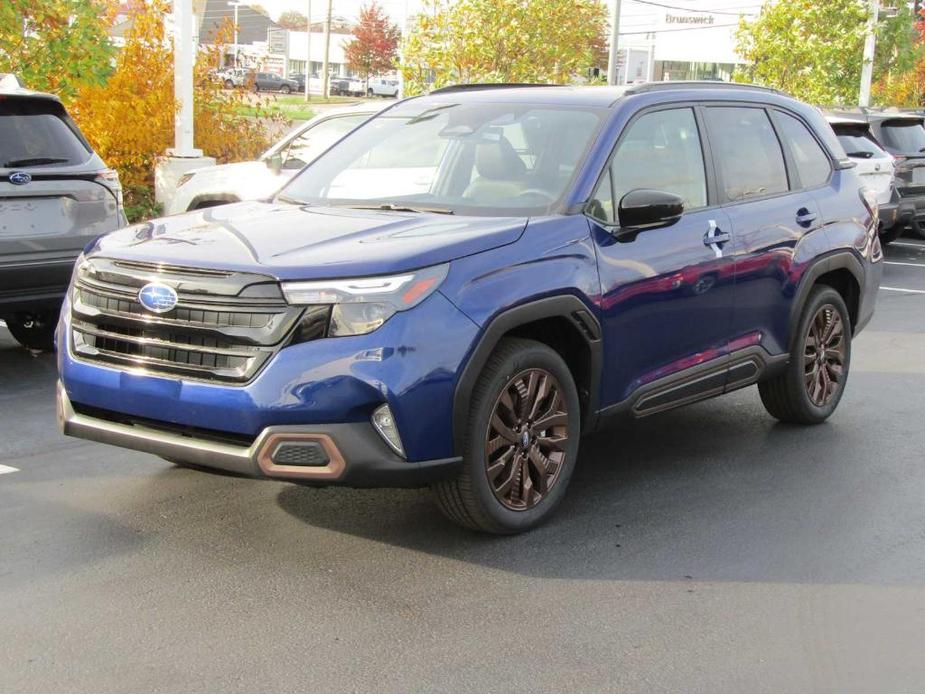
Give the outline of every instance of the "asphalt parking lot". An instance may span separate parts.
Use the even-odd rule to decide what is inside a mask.
[[[190,471],[152,457],[60,436],[55,425],[53,356],[29,354],[0,331],[0,692],[421,691],[921,692],[925,686],[925,357],[925,242],[904,239],[890,247],[875,319],[855,344],[849,387],[833,419],[809,430],[778,424],[764,413],[755,388],[624,426],[586,440],[568,498],[553,522],[523,537],[500,539],[469,534],[444,521],[425,491],[315,489]]]

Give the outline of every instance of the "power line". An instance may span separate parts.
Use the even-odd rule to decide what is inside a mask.
[[[652,34],[667,33],[700,30],[722,28],[737,27],[738,23],[731,23],[729,24],[722,24],[704,25],[673,29],[654,29],[646,31],[620,32],[619,36],[630,35]]]
[[[691,12],[728,15],[738,16],[742,14],[755,14],[755,12],[746,12],[742,7],[740,11],[732,11],[727,8],[723,10],[715,9],[704,9],[692,7],[686,7],[662,3],[651,0],[631,0],[632,2],[657,7]],[[751,5],[746,7],[759,8],[762,5]]]

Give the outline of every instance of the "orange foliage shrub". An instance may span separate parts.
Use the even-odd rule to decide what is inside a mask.
[[[118,54],[115,70],[104,85],[82,87],[68,107],[81,128],[96,150],[110,166],[118,170],[126,190],[153,187],[154,163],[174,144],[174,120],[177,104],[174,98],[172,41],[165,35],[163,19],[168,6],[164,0],[135,0],[131,10],[133,25],[126,35],[126,44]],[[220,62],[219,48],[199,52],[196,59],[194,95],[195,146],[222,162],[253,159],[272,144],[273,119],[244,117],[237,114],[238,107],[248,102],[248,95],[241,91],[225,92],[207,73]],[[234,28],[229,24],[224,31],[230,35]],[[227,42],[220,35],[215,45]]]

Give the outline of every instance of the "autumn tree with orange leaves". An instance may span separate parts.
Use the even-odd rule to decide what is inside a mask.
[[[366,81],[372,75],[379,75],[393,69],[397,55],[397,49],[401,34],[397,25],[393,24],[380,6],[375,1],[361,8],[359,20],[352,32],[353,40],[344,46],[345,55],[349,69],[358,74]]]

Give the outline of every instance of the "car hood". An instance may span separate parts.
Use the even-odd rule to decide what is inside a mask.
[[[194,267],[260,272],[282,279],[308,279],[387,274],[434,265],[515,242],[526,227],[526,218],[463,217],[428,213],[408,213],[253,202],[245,202],[200,210],[128,227],[102,237],[86,252],[122,259]]]
[[[194,169],[188,172],[194,175],[190,182],[200,183],[204,181],[246,181],[254,176],[275,178],[275,176],[264,161],[243,161]],[[284,183],[284,178],[279,180]]]

